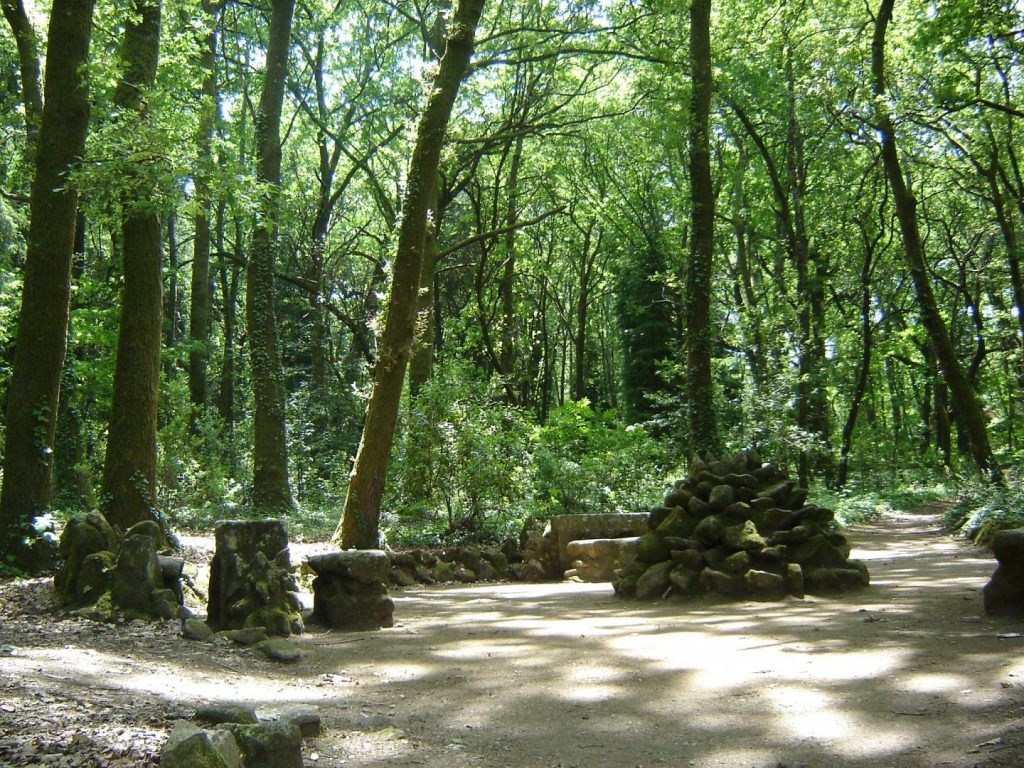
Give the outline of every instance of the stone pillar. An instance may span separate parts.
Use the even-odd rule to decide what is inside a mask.
[[[211,566],[208,608],[208,622],[214,630],[236,629],[259,626],[265,627],[268,634],[285,635],[302,632],[301,603],[292,574],[288,549],[287,522],[269,519],[257,521],[222,521],[215,526],[215,553]]]
[[[1024,527],[1000,531],[994,537],[992,548],[998,563],[997,567],[990,580],[983,589],[984,608],[987,615],[1024,616]]]
[[[317,575],[313,582],[314,598],[313,618],[333,628],[351,630],[367,630],[393,626],[393,602],[388,596],[386,585],[390,566],[390,557],[383,550],[346,550],[308,557],[308,564]]]

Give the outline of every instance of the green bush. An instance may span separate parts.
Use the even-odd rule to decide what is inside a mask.
[[[947,513],[944,522],[947,529],[981,544],[988,545],[996,532],[1003,529],[1024,526],[1024,479],[1018,474],[1010,474],[1003,485],[997,486],[974,479],[964,483],[955,503]]]

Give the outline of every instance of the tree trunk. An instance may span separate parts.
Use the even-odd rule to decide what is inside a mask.
[[[393,271],[390,298],[374,372],[374,382],[367,408],[362,438],[352,471],[342,519],[333,538],[345,548],[377,547],[381,501],[396,425],[400,398],[415,328],[417,291],[420,281],[424,240],[430,201],[438,182],[437,175],[441,152],[455,99],[472,55],[475,31],[485,0],[459,0],[447,36],[445,50],[417,128],[416,138],[407,176],[402,219]]]
[[[212,144],[218,105],[218,96],[215,63],[216,47],[216,34],[212,30],[207,33],[200,63],[204,73],[202,91],[202,105],[196,139],[198,161],[195,180],[196,212],[194,218],[194,235],[189,322],[189,346],[188,380],[190,402],[192,406],[191,429],[194,435],[198,429],[198,419],[206,409],[208,393],[207,374],[209,355],[210,315],[211,300],[210,280],[211,213],[212,208],[210,180],[213,170]],[[217,23],[214,14],[209,20],[210,25]]]
[[[871,277],[874,248],[868,240],[860,277],[860,306],[862,350],[848,413],[842,429],[839,461],[835,483],[835,489],[840,490],[846,486],[848,480],[849,464],[853,436],[861,405],[868,388],[874,342],[871,300]]]
[[[686,283],[687,298],[685,304],[686,334],[686,369],[690,442],[692,450],[708,455],[717,455],[720,448],[715,410],[711,360],[713,341],[710,320],[712,265],[714,246],[714,191],[712,185],[709,122],[713,82],[710,32],[711,0],[693,0],[690,9],[690,50],[692,87],[690,110],[690,192],[692,207],[692,229]]]
[[[135,189],[132,197],[123,199],[121,227],[124,283],[108,437],[102,484],[102,496],[109,523],[123,530],[140,521],[156,519],[157,410],[160,375],[160,356],[162,329],[161,226],[153,199],[145,193],[139,198]],[[134,121],[144,122],[147,118],[147,97],[155,81],[159,55],[161,6],[159,0],[136,0],[131,17],[127,23],[121,52],[123,71],[113,99],[126,122],[124,130],[129,132]]]
[[[500,361],[501,373],[509,401],[514,403],[518,389],[514,368],[516,360],[515,327],[516,318],[515,306],[516,256],[515,247],[516,229],[518,222],[518,179],[523,157],[523,138],[521,134],[516,140],[512,155],[508,184],[508,209],[506,219],[506,225],[509,229],[505,236],[505,258],[500,289],[502,302],[501,345]]]
[[[22,0],[0,0],[0,6],[14,36],[18,54],[22,104],[25,111],[26,149],[25,156],[28,165],[34,164],[43,108],[41,85],[38,36],[25,9]]]
[[[917,200],[906,185],[898,154],[894,127],[885,100],[884,50],[886,30],[892,18],[893,0],[882,0],[874,25],[872,45],[872,69],[876,115],[882,139],[882,157],[904,243],[904,254],[915,289],[921,320],[937,358],[940,369],[963,425],[972,457],[979,470],[994,480],[1001,479],[1001,472],[995,462],[988,438],[984,412],[963,371],[936,302],[927,269],[917,216]]]
[[[437,261],[437,238],[441,221],[441,212],[438,208],[439,193],[436,184],[427,208],[430,212],[424,234],[424,241],[416,313],[416,325],[409,367],[409,381],[410,393],[415,397],[432,376],[435,347],[435,284]]]
[[[264,190],[260,197],[258,222],[253,235],[247,273],[246,312],[254,403],[253,475],[251,497],[252,513],[275,516],[291,513],[293,504],[288,475],[284,380],[276,329],[274,276],[278,238],[278,205],[281,163],[280,123],[286,79],[294,0],[273,0],[264,83],[255,121],[255,138],[258,157],[257,181]]]
[[[94,0],[54,0],[49,23],[45,105],[42,114],[35,171],[30,200],[30,225],[19,323],[7,404],[3,482],[0,498],[0,540],[13,539],[26,531],[33,517],[46,510],[51,500],[54,433],[59,403],[61,376],[66,350],[70,287],[70,272],[75,235],[78,192],[67,183],[67,173],[81,157],[88,125],[89,105],[85,69],[88,58]],[[16,542],[6,551],[15,551]]]

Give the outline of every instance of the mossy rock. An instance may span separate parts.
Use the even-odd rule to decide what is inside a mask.
[[[748,520],[743,524],[724,527],[721,539],[724,545],[736,550],[753,551],[763,549],[766,543],[763,537],[759,534],[755,525],[752,521]]]
[[[724,530],[724,526],[720,518],[714,515],[711,515],[701,520],[695,528],[692,535],[705,546],[713,546],[721,542]]]
[[[784,598],[786,593],[786,580],[780,575],[760,570],[750,569],[743,576],[746,591],[756,600],[780,600]]]
[[[687,567],[684,565],[679,565],[670,571],[669,578],[674,594],[681,596],[689,596],[697,594],[700,588],[700,569]]]
[[[636,559],[642,563],[652,564],[661,562],[668,559],[670,551],[661,536],[656,533],[650,532],[639,537],[636,546]]]
[[[805,594],[805,588],[803,570],[801,566],[797,563],[787,563],[785,576],[786,592],[789,594],[799,598],[803,598]]]
[[[222,724],[216,727],[232,733],[243,756],[245,768],[303,768],[303,760],[301,751],[302,737],[300,730],[294,723],[277,721],[268,721],[251,725],[235,724]]]
[[[75,585],[75,602],[80,605],[92,605],[105,593],[109,592],[111,585],[116,564],[116,559],[113,553],[109,551],[101,551],[88,554],[82,562]]]
[[[636,593],[637,576],[621,576],[613,582],[613,588],[617,596],[626,597],[634,597]]]
[[[637,580],[635,590],[637,599],[646,599],[660,597],[671,587],[670,574],[675,565],[671,560],[651,565]]]
[[[704,557],[700,550],[696,548],[688,548],[679,550],[675,549],[671,550],[670,555],[672,561],[682,568],[694,570],[699,570],[704,564]]]
[[[689,514],[681,508],[673,508],[669,514],[656,528],[657,533],[664,537],[685,538],[690,536],[696,525],[696,521],[693,516]]]
[[[732,554],[725,558],[721,565],[721,570],[727,573],[739,575],[744,573],[750,569],[751,559],[749,554],[745,551],[740,551]]]
[[[702,589],[708,593],[725,596],[731,596],[741,592],[742,578],[736,575],[723,572],[709,567],[704,569],[700,575],[700,584]]]

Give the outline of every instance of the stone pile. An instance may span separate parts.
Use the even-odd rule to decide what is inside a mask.
[[[513,542],[500,548],[495,547],[463,546],[447,548],[439,550],[417,549],[389,553],[391,564],[388,574],[388,581],[392,586],[405,587],[451,582],[467,583],[499,581],[514,578],[514,566],[522,558]]]
[[[807,503],[807,493],[774,464],[762,463],[756,451],[745,451],[728,460],[706,462],[697,457],[690,466],[687,477],[675,483],[663,504],[648,513],[648,530],[636,542],[636,559],[622,570],[613,585],[619,596],[647,598],[675,595],[686,598],[704,595],[727,599],[779,600],[788,595],[802,597],[805,592],[822,592],[860,588],[870,582],[866,565],[850,558],[850,546],[843,534],[835,530],[833,511]]]
[[[372,630],[393,626],[394,603],[388,596],[386,584],[390,568],[390,557],[383,550],[344,550],[307,557],[307,565],[316,575],[313,581],[314,604],[313,619],[332,628],[348,630]]]
[[[302,605],[289,557],[287,522],[282,520],[268,519],[255,521],[232,520],[219,522],[215,527],[215,554],[211,564],[207,622],[214,631],[245,629],[263,627],[268,635],[286,636],[303,632]]]
[[[105,620],[120,612],[135,618],[175,618],[181,615],[183,600],[181,583],[184,559],[158,554],[158,547],[166,538],[158,524],[152,521],[141,522],[128,529],[122,536],[110,525],[102,514],[94,511],[84,517],[74,518],[66,525],[60,541],[60,550],[64,563],[54,578],[54,585],[65,604],[78,607],[88,617]]]

